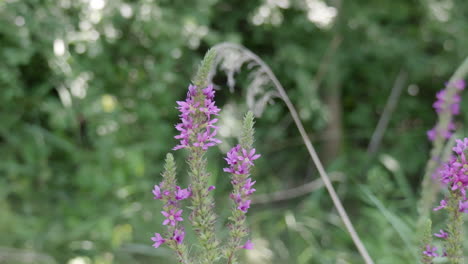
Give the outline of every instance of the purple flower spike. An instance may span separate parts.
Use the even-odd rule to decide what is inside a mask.
[[[219,120],[211,117],[219,114],[220,110],[215,104],[214,97],[215,92],[212,85],[210,85],[202,90],[203,96],[197,96],[197,87],[190,84],[186,100],[177,102],[178,106],[177,108],[180,112],[179,116],[181,121],[175,128],[181,133],[174,137],[181,142],[172,149],[175,150],[193,147],[191,146],[199,147],[206,151],[210,147],[220,143],[221,141],[215,138],[218,128],[215,123]]]
[[[458,80],[450,83],[446,83],[446,87],[455,87],[456,90],[452,98],[448,97],[447,93],[447,89],[443,89],[436,94],[436,100],[433,105],[433,107],[437,113],[451,113],[450,119],[447,127],[441,127],[437,126],[428,131],[427,132],[428,140],[433,141],[438,137],[442,137],[446,139],[450,139],[454,132],[456,128],[453,122],[453,116],[460,114],[460,105],[461,99],[460,92],[465,88],[465,84],[464,80]]]
[[[155,248],[157,248],[164,243],[165,243],[166,240],[163,238],[162,237],[159,233],[155,233],[155,236],[150,238],[152,239],[151,240],[155,242],[152,246]]]
[[[168,212],[162,211],[161,213],[167,218],[163,221],[163,225],[168,225],[174,226],[178,223],[177,222],[183,221],[183,219],[181,216],[183,210],[178,210],[177,213],[175,209],[172,209]]]

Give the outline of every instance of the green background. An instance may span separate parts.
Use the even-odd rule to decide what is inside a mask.
[[[70,263],[74,264],[147,263],[176,263],[168,248],[152,249],[150,236],[163,230],[159,202],[152,199],[152,186],[160,181],[164,156],[175,144],[177,113],[175,101],[183,99],[188,85],[204,53],[213,45],[227,41],[244,45],[268,63],[286,89],[330,174],[337,180],[335,186],[368,250],[377,263],[415,263],[413,233],[415,229],[416,205],[425,164],[431,147],[424,133],[434,125],[437,116],[431,107],[436,93],[468,54],[468,2],[460,0],[381,0],[377,1],[267,0],[126,1],[94,0],[11,0],[0,2],[0,263]],[[337,214],[325,189],[320,188],[295,198],[253,205],[248,220],[255,249],[245,253],[245,263],[363,263]],[[258,196],[300,186],[319,178],[287,110],[281,101],[277,100],[257,120],[256,147],[263,157],[258,160],[254,175]],[[236,122],[247,110],[245,99],[249,68],[244,66],[232,94],[227,87],[227,77],[220,71],[216,76],[218,106],[223,109],[223,144],[209,151],[209,168],[214,178],[220,236],[226,235],[223,223],[229,213],[229,177],[222,171],[224,154],[235,141]],[[378,151],[370,156],[367,152],[368,145],[397,77],[404,76],[404,87]],[[183,151],[177,151],[179,182],[187,183]],[[467,108],[462,103],[462,113],[458,119],[459,136],[463,135],[463,122]],[[194,242],[190,233],[186,241]]]

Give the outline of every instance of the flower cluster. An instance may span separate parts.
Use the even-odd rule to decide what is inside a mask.
[[[228,168],[224,168],[224,171],[234,174],[241,175],[245,175],[250,173],[250,166],[254,166],[253,161],[259,158],[262,155],[255,154],[256,150],[254,148],[249,151],[243,148],[239,144],[230,150],[227,154],[226,160],[229,166]]]
[[[228,168],[224,168],[224,171],[235,175],[236,176],[240,175],[242,177],[233,177],[232,181],[231,181],[234,186],[239,186],[235,190],[230,196],[232,200],[236,203],[237,209],[242,211],[242,212],[246,213],[250,207],[251,200],[247,198],[256,191],[254,188],[252,188],[256,181],[252,181],[249,177],[250,171],[250,167],[254,165],[253,161],[259,158],[261,156],[259,154],[255,154],[256,150],[255,149],[247,150],[243,148],[239,145],[237,145],[230,150],[227,154],[226,160],[229,166]]]
[[[190,85],[188,89],[187,96],[185,101],[177,101],[181,122],[174,127],[181,133],[174,138],[180,140],[179,144],[173,148],[175,150],[184,148],[197,147],[206,150],[210,147],[220,143],[221,141],[215,138],[218,128],[215,124],[219,119],[212,117],[219,114],[220,109],[215,105],[214,96],[215,92],[212,85],[208,85],[207,87],[200,90],[195,85]]]
[[[461,199],[458,203],[460,213],[461,212],[468,213],[468,203],[466,195],[466,191],[468,187],[468,160],[466,159],[465,152],[468,148],[468,137],[463,140],[457,139],[456,142],[456,146],[452,149],[456,154],[456,156],[452,156],[448,162],[444,164],[442,168],[439,171],[440,179],[443,184],[448,185],[451,191],[459,191]],[[440,206],[434,208],[435,211],[446,208],[448,204],[445,199],[440,201]]]
[[[171,235],[171,239],[178,244],[180,244],[183,242],[185,235],[184,228],[178,226],[178,222],[183,221],[182,214],[183,210],[180,208],[179,201],[185,200],[191,196],[191,191],[190,187],[183,189],[179,186],[164,186],[169,184],[163,182],[160,186],[155,184],[153,191],[154,199],[162,200],[165,203],[163,207],[162,215],[166,218],[162,224],[168,226],[173,227],[169,229]],[[162,244],[168,241],[162,237],[159,233],[155,233],[155,236],[151,238],[154,242],[153,247],[158,248]]]
[[[459,93],[465,88],[465,84],[464,80],[460,80],[450,83],[446,83],[446,86],[452,86],[456,88],[455,94],[449,99],[448,96],[447,89],[443,89],[436,94],[436,101],[433,106],[437,113],[448,111],[451,113],[451,116],[457,116],[460,112],[460,105],[461,97]],[[439,128],[438,129],[437,125],[428,131],[427,130],[427,135],[430,141],[434,141],[438,136],[442,136],[447,139],[451,137],[453,133],[456,128],[452,117],[448,122],[447,127]]]
[[[246,115],[239,145],[229,152],[227,160],[230,167],[224,170],[230,172],[234,189],[230,197],[235,201],[230,219],[230,234],[224,246],[216,233],[216,222],[218,218],[215,212],[215,202],[210,192],[216,188],[209,185],[210,179],[210,174],[207,170],[208,160],[205,156],[208,149],[222,142],[215,137],[219,128],[216,125],[220,109],[215,105],[213,85],[208,85],[208,76],[212,68],[216,55],[215,50],[209,50],[205,56],[193,80],[193,85],[189,85],[186,100],[177,102],[180,121],[175,127],[178,133],[175,137],[179,142],[172,150],[187,149],[188,174],[190,181],[189,187],[184,189],[176,184],[176,166],[172,154],[167,153],[163,181],[153,189],[154,198],[163,201],[163,211],[161,212],[164,217],[162,224],[168,230],[162,235],[157,233],[151,238],[156,248],[165,244],[174,251],[179,262],[184,264],[197,263],[207,264],[218,263],[224,257],[228,263],[238,263],[236,252],[241,248],[252,249],[253,245],[249,239],[245,242],[244,238],[248,235],[248,230],[245,224],[246,214],[250,206],[251,201],[249,197],[255,190],[252,186],[256,183],[250,179],[250,168],[255,160],[260,157],[252,147],[254,139],[254,118],[251,112]],[[186,208],[191,211],[188,215],[189,223],[198,239],[198,246],[188,247],[184,241],[185,233],[182,221],[184,222],[182,201],[189,198],[190,205]]]
[[[451,149],[456,153],[454,154],[447,163],[445,163],[439,171],[440,181],[447,186],[448,192],[447,197],[440,201],[440,205],[433,209],[434,211],[447,210],[449,217],[447,227],[447,232],[442,229],[433,235],[437,237],[445,240],[446,246],[443,257],[447,256],[452,262],[450,263],[461,263],[460,261],[462,257],[461,243],[461,230],[463,223],[462,213],[468,213],[468,200],[466,195],[466,191],[468,188],[468,161],[466,158],[466,153],[468,149],[468,137],[462,140],[458,139],[456,141],[456,146]],[[440,256],[435,252],[437,248],[427,245],[427,249],[422,253],[429,257]]]

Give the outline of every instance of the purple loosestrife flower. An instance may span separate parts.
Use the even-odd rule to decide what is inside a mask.
[[[446,200],[441,200],[440,203],[440,205],[432,210],[437,211],[442,209],[446,207],[447,205],[447,204]]]
[[[153,247],[157,248],[161,245],[167,241],[163,238],[162,237],[159,233],[155,233],[155,236],[150,238],[155,242],[153,245]]]
[[[243,247],[241,248],[249,250],[253,249],[253,242],[252,244],[251,240],[247,240]]]
[[[250,173],[250,166],[253,166],[253,161],[259,158],[261,155],[255,153],[255,148],[248,151],[239,145],[234,147],[227,153],[227,157],[225,159],[230,166],[228,168],[224,168],[223,170],[230,173],[240,175],[246,175]]]
[[[182,244],[185,236],[185,233],[183,229],[175,229],[174,231],[173,240],[176,241],[177,244]]]
[[[462,213],[468,213],[468,203],[466,193],[467,188],[468,190],[468,161],[465,156],[468,150],[468,138],[461,140],[456,140],[456,145],[451,149],[456,153],[443,166],[439,171],[440,177],[440,181],[447,186],[448,192],[448,196],[440,202],[440,206],[436,207],[434,210],[446,209],[448,214],[447,229],[448,232],[441,230],[440,234],[434,234],[439,237],[445,238],[447,255],[450,263],[457,264],[461,264],[463,253],[461,248],[462,244],[462,232],[463,220]]]
[[[244,212],[245,213],[247,213],[248,209],[250,208],[251,200],[241,200],[239,203],[238,207],[236,208]]]
[[[430,257],[437,257],[440,256],[436,253],[437,249],[436,247],[432,247],[432,249],[430,245],[427,245],[426,248],[426,250],[422,253]]]
[[[251,166],[254,166],[253,161],[259,158],[260,156],[259,154],[255,154],[256,150],[255,149],[251,149],[249,153],[246,149],[242,149],[243,156],[238,156],[238,159]]]
[[[434,236],[445,239],[446,238],[448,238],[448,233],[446,232],[442,229],[440,229],[439,233],[435,233]]]
[[[463,201],[459,201],[459,212],[468,213],[468,201],[462,202]]]
[[[162,196],[160,188],[158,185],[155,185],[153,191],[152,191],[154,195],[154,199],[162,199]]]
[[[184,148],[197,147],[205,150],[222,142],[215,137],[219,128],[214,124],[219,120],[212,117],[219,114],[220,110],[215,104],[214,97],[215,92],[212,85],[209,85],[201,90],[201,94],[197,86],[193,85],[189,85],[187,96],[186,100],[177,102],[181,122],[174,127],[181,133],[174,137],[179,140],[179,144],[172,149],[176,150]]]
[[[459,90],[464,90],[465,86],[466,86],[466,82],[463,80],[459,80],[455,81],[451,83],[445,83],[446,86],[453,86]]]
[[[183,219],[181,216],[183,210],[179,210],[177,211],[174,209],[172,209],[168,212],[164,211],[160,212],[167,218],[163,221],[163,225],[168,225],[175,226],[177,222],[183,221]]]
[[[243,148],[239,145],[237,145],[230,150],[227,154],[227,156],[225,159],[230,166],[228,168],[224,168],[224,171],[229,173],[234,174],[234,176],[231,182],[232,182],[234,186],[239,185],[238,190],[231,194],[231,197],[236,204],[236,208],[246,213],[250,207],[251,201],[247,198],[256,190],[252,186],[256,183],[249,178],[250,167],[254,165],[253,161],[259,158],[261,156],[259,154],[255,154],[256,150],[255,149],[247,150]]]
[[[189,198],[191,196],[191,192],[190,188],[182,189],[181,187],[177,186],[176,185],[175,198],[177,200],[183,200]]]
[[[250,196],[256,191],[253,187],[255,183],[250,177],[250,171],[255,162],[260,156],[253,147],[254,121],[253,115],[250,111],[244,118],[242,134],[240,139],[240,143],[229,150],[225,158],[228,166],[222,170],[231,174],[231,182],[233,186],[233,190],[230,197],[233,202],[233,209],[229,224],[230,234],[230,240],[225,252],[228,263],[237,263],[235,252],[239,249],[252,249],[253,245],[249,240],[243,244],[243,239],[248,236],[248,230],[245,226],[246,215],[252,203]]]
[[[167,230],[164,235],[165,239],[161,234],[157,233],[150,239],[154,242],[153,247],[157,248],[165,243],[176,252],[177,257],[180,262],[186,264],[188,263],[188,254],[184,244],[182,244],[184,234],[180,222],[183,221],[181,205],[182,200],[186,199],[191,195],[190,188],[184,189],[177,185],[175,177],[176,171],[175,161],[171,154],[167,154],[165,162],[165,169],[162,175],[163,179],[160,184],[154,186],[152,191],[154,198],[163,201],[163,211],[161,211],[162,215],[166,217],[162,224],[166,227]]]
[[[466,159],[465,152],[468,148],[468,137],[463,140],[456,139],[456,146],[452,149],[456,154],[456,156],[452,156],[443,166],[439,171],[440,179],[441,183],[447,184],[450,190],[454,191],[458,190],[460,193],[460,197],[462,200],[466,200],[466,191],[468,187],[468,160]],[[440,206],[434,209],[441,209],[447,206],[447,202],[444,200],[442,200]]]
[[[452,116],[457,116],[460,112],[460,107],[461,97],[459,93],[465,88],[465,83],[463,80],[459,80],[452,83],[446,83],[446,87],[453,86],[457,88],[456,92],[450,99],[447,93],[447,89],[443,89],[436,94],[436,100],[433,105],[433,107],[437,113],[441,113],[445,111],[450,111],[452,115],[446,127],[438,127],[438,125],[427,131],[427,135],[430,141],[434,141],[437,137],[439,135],[448,140],[453,134],[456,128],[455,124],[453,123]]]

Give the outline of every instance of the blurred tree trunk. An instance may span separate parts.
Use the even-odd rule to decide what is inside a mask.
[[[323,161],[326,166],[330,164],[341,152],[343,135],[342,114],[341,89],[340,83],[335,81],[331,84],[330,88],[326,90],[324,97],[324,103],[326,104],[328,111],[328,115],[327,126],[323,133],[325,139],[322,152],[322,157]]]
[[[338,14],[333,29],[334,35],[330,43],[329,52],[330,50],[329,58],[325,58],[323,63],[330,64],[326,67],[330,69],[326,73],[324,95],[323,101],[327,107],[328,115],[327,126],[323,133],[325,139],[322,152],[322,159],[326,167],[331,164],[340,154],[342,150],[343,134],[343,122],[342,118],[343,114],[343,110],[341,96],[341,90],[342,76],[340,73],[342,65],[340,55],[340,45],[343,40],[343,36],[346,31],[345,18],[343,3],[341,0],[336,0],[335,4]]]

